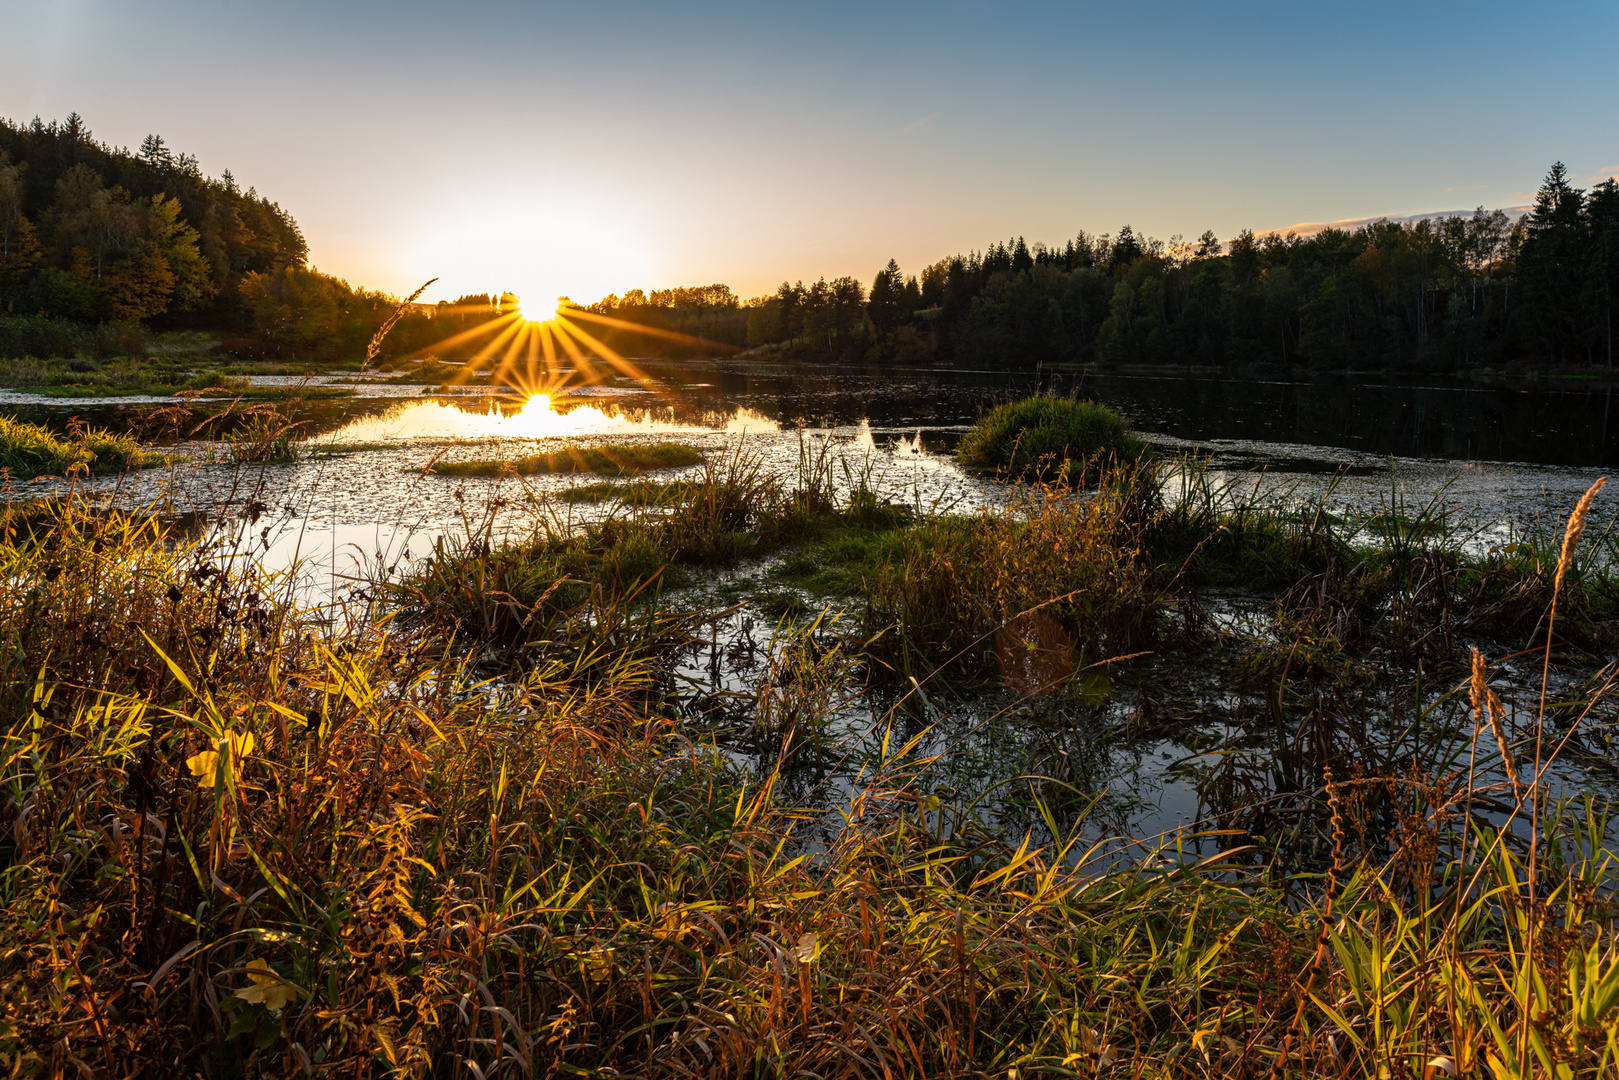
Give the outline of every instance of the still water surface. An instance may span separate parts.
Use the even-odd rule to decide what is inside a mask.
[[[674,366],[643,362],[644,382],[612,375],[557,397],[497,401],[478,395],[426,399],[418,387],[383,384],[354,386],[357,398],[312,406],[299,413],[302,434],[318,444],[363,445],[360,451],[264,468],[252,481],[251,499],[291,511],[303,533],[336,529],[350,542],[364,532],[409,535],[455,527],[465,507],[504,489],[494,480],[422,477],[427,461],[518,456],[570,442],[680,441],[711,451],[740,440],[788,475],[797,467],[801,437],[835,439],[845,460],[871,471],[884,493],[908,503],[969,508],[996,496],[995,485],[961,473],[948,455],[984,409],[1040,387],[1036,374],[968,370],[833,368],[718,361]],[[1220,475],[1310,497],[1334,483],[1333,501],[1369,509],[1398,498],[1419,505],[1437,496],[1481,529],[1480,543],[1499,543],[1511,527],[1548,515],[1559,518],[1619,454],[1619,419],[1610,425],[1611,389],[1318,379],[1302,381],[1145,371],[1044,379],[1044,384],[1093,396],[1120,410],[1140,435],[1165,449],[1206,453]],[[131,499],[168,494],[201,510],[244,497],[241,471],[226,463],[206,464],[203,444],[183,439],[197,419],[180,428],[176,451],[193,459],[186,466],[122,481]],[[58,402],[8,393],[0,408],[61,429],[72,415],[103,426],[137,429],[152,425],[156,402],[82,399]],[[543,492],[575,482],[566,477],[528,478],[529,488]]]

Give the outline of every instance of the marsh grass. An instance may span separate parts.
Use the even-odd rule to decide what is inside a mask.
[[[153,464],[167,463],[167,457],[145,454],[132,436],[76,424],[64,439],[45,428],[9,417],[0,416],[0,468],[8,469],[18,478],[26,479],[41,475],[66,475],[81,469],[96,472],[120,472]]]
[[[691,447],[674,443],[574,447],[512,459],[456,461],[434,461],[429,470],[435,475],[491,477],[583,472],[609,476],[629,476],[643,471],[690,466],[703,462],[703,455]]]
[[[876,499],[819,487],[820,465],[781,479],[738,451],[714,462],[681,499],[627,510],[594,532],[502,547],[481,519],[370,605],[308,609],[210,533],[195,535],[73,495],[8,511],[0,548],[7,723],[0,752],[0,1053],[16,1075],[635,1076],[1609,1076],[1619,1055],[1619,975],[1608,820],[1601,802],[1540,799],[1548,766],[1608,699],[1601,680],[1533,755],[1547,710],[1516,731],[1496,697],[1506,670],[1478,656],[1445,699],[1472,721],[1472,759],[1453,746],[1442,758],[1298,760],[1295,797],[1331,829],[1312,861],[1283,867],[1259,837],[1218,830],[1146,841],[1093,832],[1084,813],[1059,817],[1043,793],[1062,790],[1055,778],[1011,776],[1045,826],[1009,836],[977,798],[941,796],[930,728],[897,709],[877,714],[876,747],[853,770],[829,820],[786,797],[790,779],[869,664],[860,639],[828,643],[826,625],[788,629],[747,705],[766,756],[752,771],[697,737],[686,719],[714,697],[674,677],[672,659],[708,616],[653,602],[660,568],[683,556],[702,566],[758,545],[833,543],[867,524],[893,527],[863,544],[918,665],[913,686],[933,693],[933,655],[1016,628],[1010,647],[1062,645],[1036,614],[1055,620],[1080,658],[1105,657],[1164,619],[1164,561],[1146,547],[1157,512],[1128,477],[1084,499],[1067,490],[1024,490],[1020,511],[907,523]],[[1563,543],[1550,570],[1553,598],[1570,586],[1576,544]],[[1309,717],[1284,675],[1277,710]],[[1529,777],[1488,770],[1512,753]],[[577,565],[564,565],[555,544],[577,543]],[[1506,803],[1520,827],[1486,808]],[[1277,747],[1296,738],[1284,715]]]
[[[1052,480],[1061,472],[1073,481],[1100,462],[1134,462],[1146,454],[1146,445],[1128,434],[1122,416],[1102,404],[1046,393],[999,405],[983,416],[963,438],[956,451],[957,460],[969,468],[997,472],[1016,479]]]

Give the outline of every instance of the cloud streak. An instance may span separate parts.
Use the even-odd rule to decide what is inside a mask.
[[[902,127],[903,133],[909,136],[917,136],[931,131],[936,125],[940,115],[938,111],[934,111]]]

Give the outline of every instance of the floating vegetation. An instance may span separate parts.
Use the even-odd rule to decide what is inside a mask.
[[[644,471],[695,465],[703,462],[703,454],[687,445],[666,442],[654,444],[608,445],[592,447],[573,447],[512,459],[456,461],[435,461],[428,470],[437,475],[490,477],[558,473],[586,472],[611,476],[625,476]]]

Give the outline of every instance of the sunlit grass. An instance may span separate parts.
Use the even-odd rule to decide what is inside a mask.
[[[497,477],[503,475],[524,475],[585,472],[610,476],[625,476],[644,471],[697,465],[703,461],[703,454],[689,446],[675,443],[660,443],[615,446],[585,447],[570,446],[560,450],[509,459],[486,459],[463,461],[435,461],[428,470],[435,475]]]
[[[1064,469],[1072,482],[1076,480],[1100,457],[1132,462],[1144,454],[1147,446],[1127,433],[1124,418],[1102,404],[1042,393],[997,407],[981,418],[960,442],[955,455],[962,464],[975,469],[998,470],[1008,477],[1024,479],[1053,475]]]
[[[40,475],[64,475],[80,468],[94,472],[115,472],[167,463],[168,457],[144,453],[133,436],[90,427],[79,429],[66,438],[57,436],[45,428],[9,417],[0,416],[0,468],[9,469],[14,477],[25,479]]]
[[[1482,769],[1609,710],[1605,684],[1586,688],[1568,717],[1500,716],[1491,664],[1450,672],[1456,707],[1472,724],[1479,776],[1409,755],[1381,773],[1345,739],[1299,771],[1282,838],[1209,831],[1138,841],[1091,817],[1081,784],[1009,760],[994,786],[1027,801],[1040,827],[1012,833],[979,793],[944,788],[933,672],[970,648],[1057,652],[1028,615],[1048,614],[1086,661],[1131,644],[1109,626],[1167,636],[1165,548],[1243,521],[1215,491],[1172,524],[1137,472],[1105,479],[1093,496],[1036,488],[1009,510],[911,521],[861,483],[837,491],[815,460],[783,477],[739,451],[705,463],[699,475],[592,527],[501,546],[488,530],[443,543],[403,579],[376,582],[376,602],[317,608],[232,554],[218,533],[184,536],[157,516],[70,498],[12,508],[0,533],[1,850],[0,1053],[18,1075],[674,1076],[1606,1077],[1619,1047],[1619,957],[1612,897],[1619,884],[1601,802],[1528,800],[1521,782],[1484,781]],[[706,565],[813,541],[842,546],[905,655],[827,618],[783,627],[757,674],[721,691],[670,674],[715,613],[675,609],[658,587],[670,564]],[[794,755],[832,730],[887,656],[913,709],[872,705],[873,745],[841,774],[829,810],[798,801],[824,778]],[[1275,686],[1276,744],[1263,746],[1267,776],[1284,771],[1329,688],[1291,691]],[[1314,520],[1277,515],[1322,610],[1362,588],[1361,577],[1311,568]],[[1375,611],[1414,611],[1430,628],[1472,612],[1412,606],[1450,578],[1386,578]],[[761,748],[751,766],[704,735],[703,718],[728,708],[746,721]],[[1565,552],[1500,567],[1559,591],[1575,583],[1574,534]],[[1389,566],[1406,557],[1397,543],[1446,544],[1442,530],[1376,536]],[[1485,803],[1529,819],[1539,851],[1482,813]],[[770,614],[810,616],[798,597],[771,590],[756,598]]]

